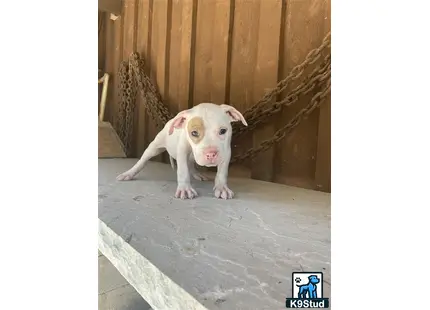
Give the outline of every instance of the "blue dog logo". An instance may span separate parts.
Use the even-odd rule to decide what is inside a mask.
[[[308,277],[308,281],[309,280],[307,284],[300,285],[296,284],[299,289],[298,298],[304,299],[307,298],[318,298],[317,295],[317,284],[320,283],[320,279],[315,275],[311,275]],[[296,282],[300,282],[300,278],[296,279]]]

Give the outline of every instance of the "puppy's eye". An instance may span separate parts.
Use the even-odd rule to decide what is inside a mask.
[[[221,129],[220,129],[219,133],[220,135],[224,135],[227,131],[227,129],[223,128]]]
[[[198,132],[194,130],[194,131],[191,132],[191,135],[194,137],[198,137],[199,135],[199,133]]]

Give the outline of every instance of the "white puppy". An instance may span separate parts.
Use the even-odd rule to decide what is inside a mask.
[[[211,103],[202,103],[192,108],[178,113],[173,119],[169,120],[165,126],[157,135],[144,152],[141,158],[132,168],[118,176],[116,180],[129,180],[142,170],[149,159],[167,150],[170,156],[172,167],[174,167],[172,157],[177,163],[177,180],[178,184],[175,197],[184,199],[197,197],[197,193],[191,185],[190,180],[190,174],[199,181],[208,179],[196,171],[194,162],[201,166],[212,167],[217,167],[217,173],[215,179],[214,194],[216,198],[232,199],[234,194],[227,186],[228,169],[231,156],[231,145],[232,129],[231,122],[240,121],[247,127],[247,123],[242,114],[233,107],[225,104],[219,105]]]

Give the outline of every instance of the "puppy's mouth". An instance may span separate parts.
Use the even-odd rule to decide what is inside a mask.
[[[199,166],[210,167],[214,167],[218,166],[219,162],[219,160],[209,161],[205,160],[203,161],[196,161]]]
[[[208,167],[215,167],[219,164],[215,163],[207,163],[203,166]]]

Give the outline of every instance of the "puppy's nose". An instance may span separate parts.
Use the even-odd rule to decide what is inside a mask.
[[[205,156],[207,160],[212,161],[216,159],[218,155],[218,151],[210,151],[206,153],[205,152]]]

